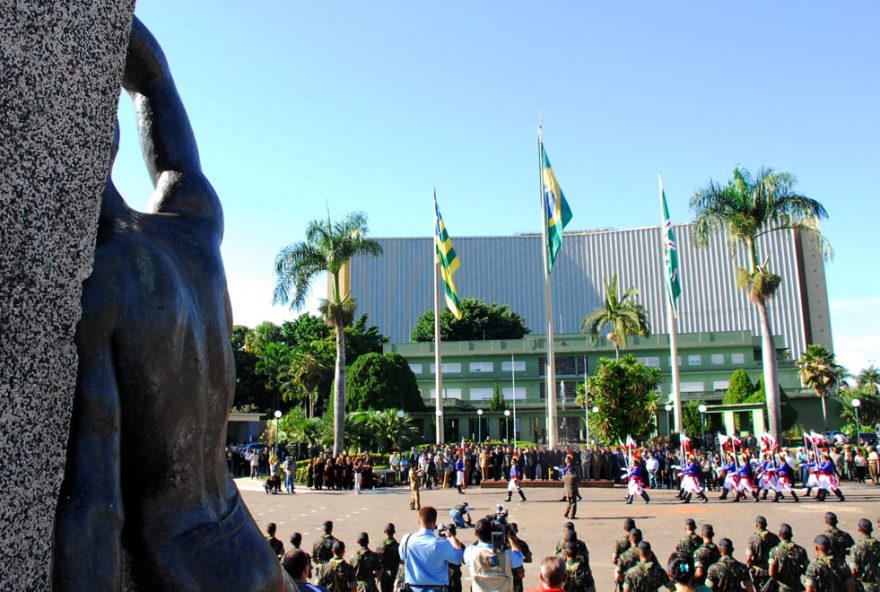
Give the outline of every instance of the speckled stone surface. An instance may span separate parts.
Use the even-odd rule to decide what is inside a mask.
[[[109,164],[112,132],[133,7],[132,0],[72,0],[68,1],[0,0],[0,589],[5,590],[48,590],[51,586],[52,533],[57,495],[62,478],[77,364],[73,337],[80,314],[81,283],[91,271],[99,198]]]

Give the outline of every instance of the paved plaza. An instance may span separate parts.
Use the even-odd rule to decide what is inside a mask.
[[[579,536],[588,546],[598,592],[613,590],[610,557],[614,541],[622,534],[622,519],[633,517],[663,564],[682,535],[684,518],[693,517],[699,525],[709,523],[715,527],[716,539],[727,537],[735,543],[735,558],[744,559],[748,539],[754,529],[754,519],[759,513],[767,518],[770,529],[775,531],[783,520],[793,526],[795,542],[807,547],[812,559],[812,538],[824,529],[824,513],[830,510],[837,514],[841,527],[857,538],[856,522],[864,516],[875,522],[880,515],[880,487],[844,484],[846,502],[805,500],[795,505],[789,497],[778,503],[749,501],[737,503],[717,501],[718,492],[709,492],[710,502],[683,504],[674,499],[674,492],[667,490],[651,490],[652,501],[648,506],[640,500],[630,505],[624,504],[625,489],[582,489],[583,501],[579,504],[576,525]],[[388,521],[396,523],[399,537],[417,528],[416,513],[408,509],[409,490],[400,488],[364,492],[361,496],[350,492],[315,492],[269,495],[263,492],[258,481],[239,479],[238,483],[248,507],[262,529],[269,521],[278,524],[278,535],[288,548],[290,534],[297,530],[304,535],[303,547],[310,552],[312,544],[321,531],[321,523],[327,519],[335,521],[334,534],[347,543],[347,553],[354,551],[356,535],[363,530],[369,533],[372,547],[381,540],[383,527]],[[526,489],[527,502],[505,502],[506,490],[472,488],[460,497],[455,489],[422,491],[422,504],[436,506],[442,522],[448,522],[448,508],[464,500],[472,504],[474,520],[494,511],[496,504],[503,503],[510,512],[510,519],[520,525],[520,537],[529,544],[536,562],[526,566],[526,587],[537,586],[537,564],[541,558],[552,553],[561,536],[565,504],[560,501],[562,489]],[[458,537],[467,545],[473,538],[471,530],[461,530]]]

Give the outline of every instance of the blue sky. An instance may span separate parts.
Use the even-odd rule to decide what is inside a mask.
[[[623,228],[658,224],[656,174],[662,172],[674,222],[689,221],[688,197],[711,178],[726,182],[737,162],[753,170],[763,165],[795,174],[800,191],[823,202],[831,215],[823,227],[836,252],[827,269],[836,352],[845,365],[856,370],[876,359],[880,348],[880,278],[876,271],[876,206],[880,175],[880,38],[876,33],[880,7],[877,2],[749,1],[735,2],[381,2],[142,2],[136,12],[162,43],[195,129],[205,170],[223,200],[226,218],[224,253],[236,322],[250,325],[293,317],[291,312],[271,306],[272,260],[282,245],[299,240],[309,219],[366,210],[373,236],[429,236],[432,230],[431,190],[435,185],[450,235],[510,235],[540,230],[535,131],[541,107],[546,148],[575,216],[569,229]],[[123,144],[113,177],[132,206],[144,207],[151,189],[135,139],[131,109],[125,96],[120,104]]]

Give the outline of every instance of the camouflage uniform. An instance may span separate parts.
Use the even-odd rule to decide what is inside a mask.
[[[639,563],[627,571],[624,577],[623,590],[626,592],[656,592],[662,587],[673,589],[667,574],[656,562],[656,556],[652,560]]]
[[[856,546],[851,555],[850,566],[851,570],[855,572],[856,578],[862,585],[865,592],[876,592],[880,591],[880,542],[872,537],[868,537],[861,540]]]
[[[703,573],[707,574],[710,567],[716,563],[721,557],[720,552],[714,543],[705,543],[697,549],[694,554],[694,563],[695,569],[701,567],[703,568]],[[703,583],[697,581],[695,577],[695,583]],[[703,578],[705,580],[705,574]]]
[[[692,557],[698,548],[702,545],[703,541],[702,537],[695,532],[691,532],[676,545],[676,552],[686,554]]]
[[[566,560],[566,565],[567,579],[563,589],[567,592],[595,592],[595,583],[591,571],[588,558],[579,557],[573,560]]]
[[[637,565],[640,561],[638,549],[635,547],[631,547],[618,557],[618,562],[616,568],[616,572],[620,577],[620,581],[622,581],[624,576],[629,570]]]
[[[771,550],[780,543],[779,537],[775,534],[765,530],[757,531],[750,537],[748,544],[749,554],[751,557],[752,563],[751,567],[755,588],[759,591],[769,578],[768,567],[769,569],[769,558]]]
[[[326,563],[333,558],[332,548],[334,543],[337,539],[330,534],[324,533],[321,537],[314,542],[312,557],[316,564]]]
[[[586,544],[578,538],[574,542],[576,547],[577,557],[586,559],[589,562],[589,553]],[[557,543],[555,556],[565,559],[565,549],[566,543],[564,540]]]
[[[382,559],[383,567],[383,575],[381,579],[381,592],[392,592],[394,581],[396,575],[400,564],[399,551],[399,544],[394,538],[389,538],[377,547],[377,552]]]
[[[706,582],[707,586],[711,588],[713,592],[739,592],[751,585],[751,579],[749,574],[749,570],[746,565],[729,556],[723,556],[713,565],[709,569],[707,573]]]
[[[360,548],[354,555],[351,560],[351,566],[354,570],[357,587],[358,592],[379,592],[374,573],[383,571],[384,567],[382,557],[376,553],[366,548]]]
[[[836,526],[831,526],[823,533],[831,539],[832,549],[832,555],[835,563],[838,568],[845,567],[846,563],[846,558],[850,548],[854,546],[855,542],[850,534],[837,528]]]
[[[790,541],[783,541],[771,550],[768,565],[775,565],[776,571],[775,579],[779,592],[801,592],[805,589],[800,578],[806,571],[809,561],[806,550],[802,547]]]
[[[807,586],[811,587],[814,592],[845,592],[852,578],[842,569],[837,566],[831,555],[815,559],[808,567],[805,576],[805,582]]]
[[[625,551],[631,547],[628,535],[626,535],[616,540],[614,550],[612,554],[612,562],[616,564],[618,562],[619,558]]]
[[[351,589],[357,587],[357,583],[354,570],[343,558],[334,558],[327,562],[319,565],[317,571],[317,581],[318,585],[324,587],[330,592],[350,592]]]

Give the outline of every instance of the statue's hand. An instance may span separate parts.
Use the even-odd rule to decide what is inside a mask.
[[[145,94],[149,87],[163,77],[167,67],[167,62],[159,44],[147,28],[138,18],[134,16],[129,42],[122,84],[127,91]]]

